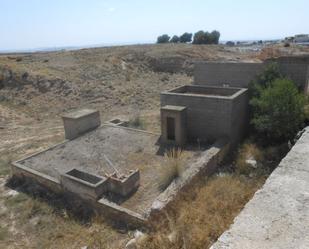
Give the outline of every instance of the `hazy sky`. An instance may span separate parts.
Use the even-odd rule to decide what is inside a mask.
[[[221,33],[221,40],[260,39],[280,38],[299,33],[309,33],[309,0],[188,0],[184,1],[168,0],[80,0],[0,0],[0,50],[11,49],[23,49],[43,47],[72,46],[99,44],[122,43],[155,42],[157,36],[163,33],[174,34],[181,34],[186,31],[193,32],[200,30],[210,30],[218,29]]]

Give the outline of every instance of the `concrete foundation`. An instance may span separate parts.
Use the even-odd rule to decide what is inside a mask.
[[[164,196],[168,197],[165,201],[165,206],[176,196],[179,189],[191,183],[192,176],[196,177],[202,172],[201,176],[212,174],[226,152],[225,145],[216,144],[208,147],[200,154],[190,158],[190,162],[186,162],[184,175],[178,180],[174,180],[168,188],[163,193],[158,187],[158,177],[161,170],[165,165],[164,156],[156,155],[160,148],[156,146],[159,136],[151,133],[113,125],[105,125],[74,140],[67,140],[48,149],[12,163],[12,172],[15,177],[29,179],[50,190],[56,192],[69,194],[81,199],[90,204],[100,214],[108,219],[129,225],[134,227],[147,226],[149,219],[153,217],[155,203],[162,202]],[[105,152],[121,173],[127,168],[129,173],[115,175],[108,165],[99,164],[99,154],[92,151]],[[127,161],[132,155],[137,156],[139,160],[130,165]],[[125,136],[127,144],[122,144]],[[117,195],[109,197],[109,192]],[[141,170],[133,169],[140,166]],[[141,150],[139,145],[144,145]],[[143,162],[141,167],[138,162]],[[109,173],[105,175],[99,172]],[[147,155],[143,159],[143,154]],[[171,189],[176,192],[171,193]]]
[[[96,128],[101,125],[100,119],[100,115],[98,111],[94,110],[87,109],[83,109],[62,116],[63,122],[64,123],[65,137],[67,139],[73,139],[81,135],[86,132],[87,132]]]

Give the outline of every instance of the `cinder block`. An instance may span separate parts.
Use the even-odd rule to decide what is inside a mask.
[[[99,111],[95,110],[87,109],[82,109],[62,116],[63,122],[64,123],[65,137],[67,139],[73,139],[83,134],[96,128],[101,124]]]

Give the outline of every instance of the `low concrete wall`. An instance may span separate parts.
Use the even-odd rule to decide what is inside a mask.
[[[235,219],[233,224],[228,231],[224,232],[215,244],[210,248],[215,249],[242,249],[279,248],[283,249],[288,248],[309,248],[309,164],[309,128],[308,126],[302,136],[276,169],[270,176],[261,190],[259,190]]]
[[[136,228],[143,227],[147,227],[147,220],[142,215],[120,206],[116,204],[105,199],[100,199],[99,201],[95,203],[95,207],[96,209],[102,216],[115,223],[123,224],[131,229]]]
[[[21,178],[21,179],[25,178],[29,178],[34,181],[44,186],[50,190],[56,192],[61,192],[62,190],[60,183],[56,178],[51,177],[47,175],[19,164],[15,162],[16,163],[12,163],[11,167],[12,175],[15,177]]]
[[[161,215],[163,211],[169,207],[176,199],[182,191],[186,191],[187,189],[191,187],[204,177],[212,175],[216,170],[220,163],[229,152],[230,148],[230,145],[225,137],[217,141],[212,147],[207,150],[203,152],[198,161],[190,166],[190,168],[185,171],[182,177],[177,180],[172,182],[165,191],[160,194],[153,203],[152,206],[147,215],[147,218],[149,221],[157,219],[157,217]]]
[[[131,228],[143,227],[147,227],[147,220],[143,216],[128,209],[122,207],[103,198],[95,202],[92,198],[87,198],[85,199],[80,199],[85,201],[85,203],[89,204],[101,215],[113,223],[120,224],[125,224]],[[22,179],[29,179],[43,187],[53,192],[58,193],[64,193],[60,182],[56,179],[24,166],[14,162],[11,166],[13,176]],[[75,193],[71,192],[66,192],[68,193],[76,198],[81,197]]]
[[[136,171],[132,172],[127,176],[123,179],[115,178],[112,176],[108,179],[108,189],[110,192],[118,194],[124,197],[125,197],[134,192],[139,187],[140,183],[140,174],[139,170],[134,170]]]

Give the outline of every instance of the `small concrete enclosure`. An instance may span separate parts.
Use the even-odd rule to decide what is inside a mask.
[[[186,128],[187,130],[186,121],[186,107],[182,106],[167,105],[162,107],[161,108],[161,133],[162,139],[161,137],[163,143],[170,143],[179,146],[181,146],[185,145],[186,141]]]
[[[238,143],[245,134],[248,123],[248,90],[243,88],[222,87],[218,87],[191,85],[186,85],[161,93],[161,116],[162,138],[163,142],[169,141],[168,136],[168,118],[175,118],[175,132],[177,127],[183,127],[182,130],[178,128],[178,137],[181,137],[180,141],[175,135],[175,142],[181,141],[200,142],[212,142],[217,139],[225,136],[229,138],[232,144]]]
[[[90,109],[82,109],[77,111],[76,111],[62,116],[63,122],[64,123],[65,137],[67,139],[73,139],[83,134],[84,133],[94,129],[100,126],[101,122],[100,121],[100,116],[99,111]]]

